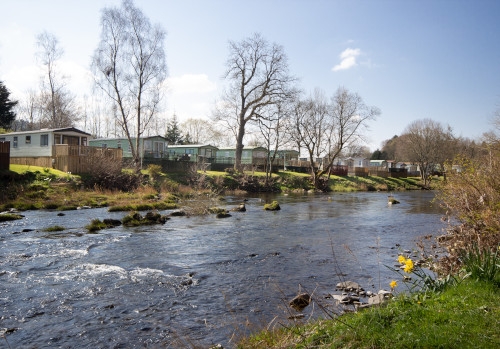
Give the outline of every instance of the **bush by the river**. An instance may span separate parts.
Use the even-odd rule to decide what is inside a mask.
[[[477,248],[481,253],[496,252],[500,245],[500,145],[498,141],[489,146],[488,151],[483,157],[472,159],[460,157],[453,162],[461,167],[461,172],[450,172],[447,179],[438,197],[450,214],[458,220],[458,225],[451,225],[448,229],[448,235],[440,241],[442,246],[446,247],[448,254],[441,261],[440,266],[444,274],[458,270],[461,266],[463,261],[462,255],[469,253],[471,248]]]

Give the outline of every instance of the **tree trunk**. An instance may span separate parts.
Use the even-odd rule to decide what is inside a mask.
[[[243,139],[245,132],[245,124],[244,120],[240,120],[239,129],[238,129],[235,157],[234,170],[238,171],[242,170],[241,160],[242,156],[243,146]]]

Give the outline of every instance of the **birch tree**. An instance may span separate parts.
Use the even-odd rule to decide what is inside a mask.
[[[36,55],[40,63],[43,65],[45,72],[42,78],[42,90],[39,96],[40,108],[42,115],[41,125],[45,127],[56,128],[73,126],[79,120],[79,111],[73,94],[67,90],[65,83],[66,78],[58,69],[57,64],[64,52],[59,43],[58,39],[52,34],[45,31],[37,36],[36,41],[37,50]]]
[[[140,138],[157,112],[161,98],[161,89],[167,74],[164,45],[166,33],[159,25],[153,25],[140,9],[135,8],[131,0],[124,0],[120,8],[112,7],[103,9],[101,19],[101,39],[92,59],[92,70],[94,74],[95,83],[117,107],[118,113],[118,122],[128,140],[135,165],[138,169],[141,163],[140,152]],[[135,145],[132,140],[135,135]]]

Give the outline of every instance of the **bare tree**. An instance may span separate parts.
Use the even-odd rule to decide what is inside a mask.
[[[102,30],[100,43],[94,54],[92,61],[92,69],[94,73],[96,85],[116,104],[119,116],[118,120],[128,140],[136,167],[140,168],[140,154],[139,149],[141,136],[158,111],[159,103],[161,99],[161,89],[166,76],[166,64],[164,47],[165,31],[158,25],[152,25],[142,11],[134,6],[131,0],[124,0],[120,8],[104,8],[102,12],[101,21]],[[135,135],[136,141],[134,146],[132,138]]]
[[[296,143],[307,150],[310,159],[311,173],[315,187],[319,189],[319,180],[322,175],[329,174],[335,161],[344,149],[361,144],[363,131],[368,121],[380,114],[379,108],[366,106],[360,96],[341,87],[336,92],[328,103],[321,91],[316,90],[313,97],[305,101],[300,101],[296,104],[293,119],[293,137]],[[321,164],[314,164],[319,160]]]
[[[326,147],[327,151],[325,159],[325,165],[322,170],[318,174],[318,177],[325,173],[330,174],[330,170],[340,153],[346,148],[356,145],[363,141],[363,131],[367,126],[367,122],[374,119],[380,114],[380,110],[376,107],[366,105],[358,94],[349,91],[343,87],[339,87],[331,99],[330,112],[331,119],[327,131],[327,143]]]
[[[20,118],[26,122],[28,130],[33,130],[40,127],[41,119],[41,112],[40,99],[38,94],[33,90],[31,89],[26,92],[24,97],[18,107],[19,111]]]
[[[266,170],[266,184],[268,181],[272,172],[272,166],[278,153],[279,147],[287,143],[288,139],[286,136],[286,120],[289,116],[287,112],[286,105],[282,104],[277,104],[265,118],[260,118],[258,119],[261,138],[267,151]]]
[[[407,126],[400,138],[401,146],[407,160],[417,163],[420,167],[421,177],[424,181],[424,185],[427,185],[436,166],[440,164],[443,171],[444,169],[444,163],[448,160],[452,160],[456,153],[456,149],[454,139],[451,128],[446,128],[440,123],[430,119],[421,119],[413,122]]]
[[[292,86],[296,79],[289,75],[287,58],[281,45],[270,44],[259,34],[254,34],[253,36],[242,41],[229,43],[229,57],[227,61],[227,69],[224,76],[230,83],[228,89],[223,97],[223,102],[215,115],[217,120],[225,119],[230,120],[229,124],[235,132],[236,142],[235,169],[241,169],[241,158],[247,122],[262,117],[266,109],[292,96],[295,92]]]
[[[42,82],[42,91],[39,96],[40,108],[42,112],[42,125],[48,127],[54,128],[71,126],[79,120],[78,109],[75,103],[75,97],[66,89],[65,82],[65,77],[60,74],[57,69],[57,63],[63,54],[63,49],[61,48],[57,39],[54,35],[45,31],[38,35],[36,43],[38,50],[36,54],[38,59],[45,66],[45,73]]]
[[[214,145],[218,142],[217,138],[221,138],[216,134],[221,132],[208,121],[203,119],[198,119],[190,118],[180,124],[180,128],[183,134],[189,137],[190,141],[194,144],[203,144],[208,143]]]
[[[326,131],[329,122],[328,115],[328,107],[327,102],[323,94],[320,90],[316,89],[313,97],[303,100],[297,100],[294,104],[291,114],[291,119],[289,129],[290,136],[297,145],[299,149],[306,149],[309,159],[310,171],[313,181],[317,187],[318,181],[317,177],[319,165],[317,162],[326,151],[325,146]]]

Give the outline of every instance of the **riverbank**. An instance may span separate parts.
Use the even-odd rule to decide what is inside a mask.
[[[278,172],[266,181],[264,172],[246,172],[242,174],[210,171],[186,174],[167,174],[159,172],[152,173],[148,170],[142,170],[136,189],[125,192],[114,189],[108,189],[95,185],[91,187],[85,186],[80,176],[74,175],[51,169],[33,166],[11,165],[11,171],[1,172],[2,195],[0,202],[2,211],[13,208],[19,210],[51,209],[56,210],[75,210],[82,207],[91,208],[99,207],[128,206],[134,207],[146,204],[154,205],[171,204],[183,198],[191,199],[197,196],[222,195],[227,192],[274,192],[301,193],[314,191],[309,175],[291,172]],[[328,186],[329,192],[388,191],[417,190],[423,189],[423,185],[419,178],[384,178],[380,177],[331,176]],[[130,177],[135,175],[129,171]]]
[[[294,323],[271,330],[265,330],[241,341],[238,348],[492,348],[500,346],[500,295],[498,281],[482,281],[468,278],[454,286],[448,287],[443,291],[424,294],[400,295],[383,307],[372,308],[356,313],[348,313],[337,319],[321,320],[304,324]]]

